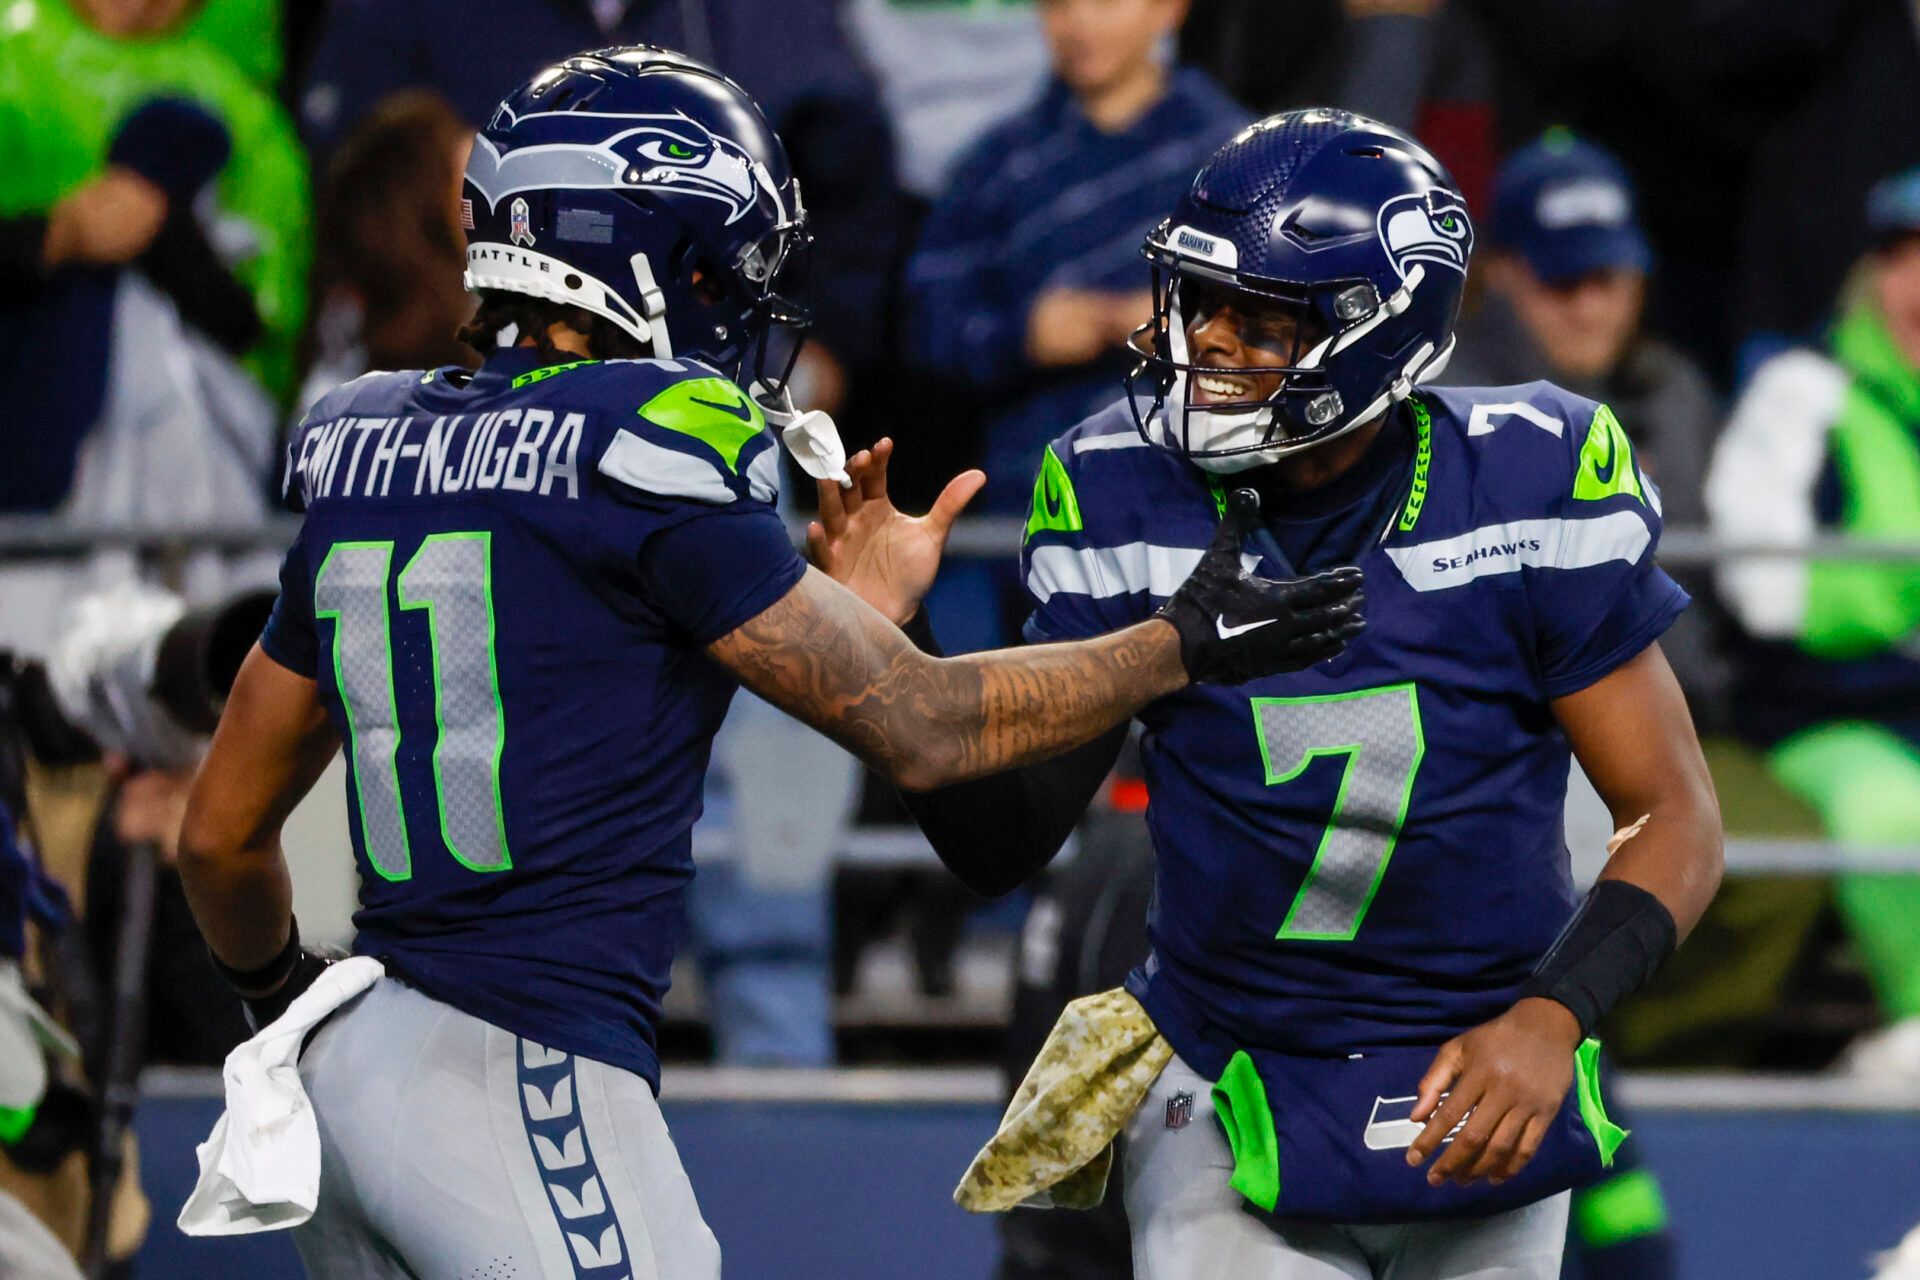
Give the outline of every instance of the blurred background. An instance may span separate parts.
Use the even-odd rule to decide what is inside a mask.
[[[196,935],[169,858],[194,760],[295,528],[275,503],[282,436],[318,394],[367,370],[478,362],[451,334],[467,314],[457,190],[470,133],[507,89],[568,52],[646,40],[713,61],[759,98],[787,142],[813,214],[816,328],[799,367],[796,400],[834,413],[851,448],[893,435],[895,499],[917,510],[961,467],[986,466],[990,487],[959,531],[930,608],[950,652],[1013,642],[1021,616],[1012,564],[1039,445],[1119,392],[1121,339],[1149,310],[1139,244],[1210,150],[1259,114],[1315,103],[1360,110],[1415,133],[1453,170],[1480,232],[1452,383],[1554,381],[1612,404],[1665,498],[1664,562],[1696,600],[1665,642],[1706,741],[1729,831],[1727,885],[1692,941],[1605,1029],[1637,1156],[1575,1205],[1570,1276],[1864,1278],[1920,1217],[1920,242],[1920,5],[1913,0],[353,0],[0,0],[0,1023],[0,1224],[0,1275],[34,1275],[31,1248],[68,1250],[95,1276],[297,1276],[284,1238],[189,1242],[171,1226],[220,1103],[217,1065],[245,1028]],[[1141,956],[1150,873],[1142,784],[1126,768],[1038,886],[983,904],[945,874],[886,788],[812,733],[742,696],[716,748],[686,950],[668,1008],[664,1106],[733,1277],[1126,1278],[1125,1227],[1114,1210],[969,1219],[948,1196],[1063,1001],[1113,984]],[[289,831],[299,919],[309,940],[349,939],[354,880],[337,763]],[[1598,870],[1607,816],[1576,776],[1567,829],[1577,869]]]

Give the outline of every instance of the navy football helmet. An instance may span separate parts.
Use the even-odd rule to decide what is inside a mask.
[[[750,351],[760,376],[767,377],[768,335],[777,325],[804,331],[809,315],[797,292],[808,239],[805,208],[783,146],[752,98],[736,83],[696,59],[654,46],[631,46],[580,54],[542,71],[507,97],[475,140],[465,173],[462,214],[468,233],[467,288],[509,291],[582,308],[611,321],[659,357],[695,356],[738,377]],[[781,344],[789,363],[798,344]]]
[[[1450,175],[1428,151],[1396,129],[1345,111],[1315,109],[1280,113],[1245,128],[1210,158],[1167,220],[1150,232],[1143,251],[1154,267],[1155,315],[1128,343],[1141,360],[1126,380],[1137,424],[1147,442],[1181,454],[1211,472],[1238,472],[1326,442],[1371,420],[1420,381],[1437,376],[1450,356],[1474,236],[1463,200]],[[1260,400],[1195,401],[1195,377],[1203,368],[1188,351],[1187,324],[1217,295],[1293,312],[1294,349],[1286,364],[1234,372],[1279,376],[1278,390]]]

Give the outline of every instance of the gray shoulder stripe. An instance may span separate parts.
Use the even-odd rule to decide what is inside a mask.
[[[781,453],[778,446],[772,446],[762,450],[747,466],[744,473],[749,485],[751,494],[755,499],[771,504],[776,503],[779,497],[781,477],[780,462]]]
[[[599,461],[598,470],[603,474],[635,489],[663,496],[684,497],[714,504],[732,503],[737,497],[713,465],[698,458],[654,444],[627,430],[619,430]]]
[[[1147,442],[1136,432],[1131,432],[1079,438],[1073,442],[1072,451],[1076,454],[1095,451],[1127,449],[1142,447],[1147,447]]]
[[[1054,544],[1037,546],[1029,553],[1028,590],[1042,604],[1057,592],[1101,598],[1131,595],[1143,591],[1160,598],[1170,597],[1204,555],[1201,548],[1172,547],[1136,542],[1113,547],[1083,548]]]

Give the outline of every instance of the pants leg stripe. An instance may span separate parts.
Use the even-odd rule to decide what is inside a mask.
[[[631,1272],[625,1238],[595,1161],[578,1102],[575,1063],[572,1055],[520,1037],[517,1041],[517,1078],[522,1118],[555,1221],[566,1242],[575,1280],[630,1280]]]

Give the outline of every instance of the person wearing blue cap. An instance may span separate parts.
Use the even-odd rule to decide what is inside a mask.
[[[1477,307],[1460,326],[1456,353],[1440,383],[1501,386],[1544,378],[1611,405],[1631,437],[1642,466],[1658,485],[1668,523],[1678,528],[1704,523],[1700,494],[1720,410],[1706,378],[1692,358],[1642,329],[1652,251],[1641,226],[1632,181],[1616,157],[1560,128],[1511,155],[1494,177],[1492,243],[1480,277],[1485,287]],[[1705,616],[1685,615],[1662,643],[1700,718],[1715,721],[1728,677]]]
[[[1868,248],[1854,269],[1823,349],[1791,348],[1760,365],[1735,409],[1714,456],[1705,494],[1712,530],[1720,539],[1778,544],[1835,532],[1887,540],[1920,539],[1920,166],[1883,180],[1868,196]],[[1772,774],[1817,811],[1832,839],[1867,851],[1920,844],[1920,577],[1910,562],[1756,558],[1725,564],[1718,573],[1719,594],[1750,639],[1739,700],[1741,732],[1765,749]],[[1920,876],[1852,873],[1836,879],[1835,898],[1889,1024],[1851,1045],[1841,1066],[1864,1078],[1920,1082]]]

